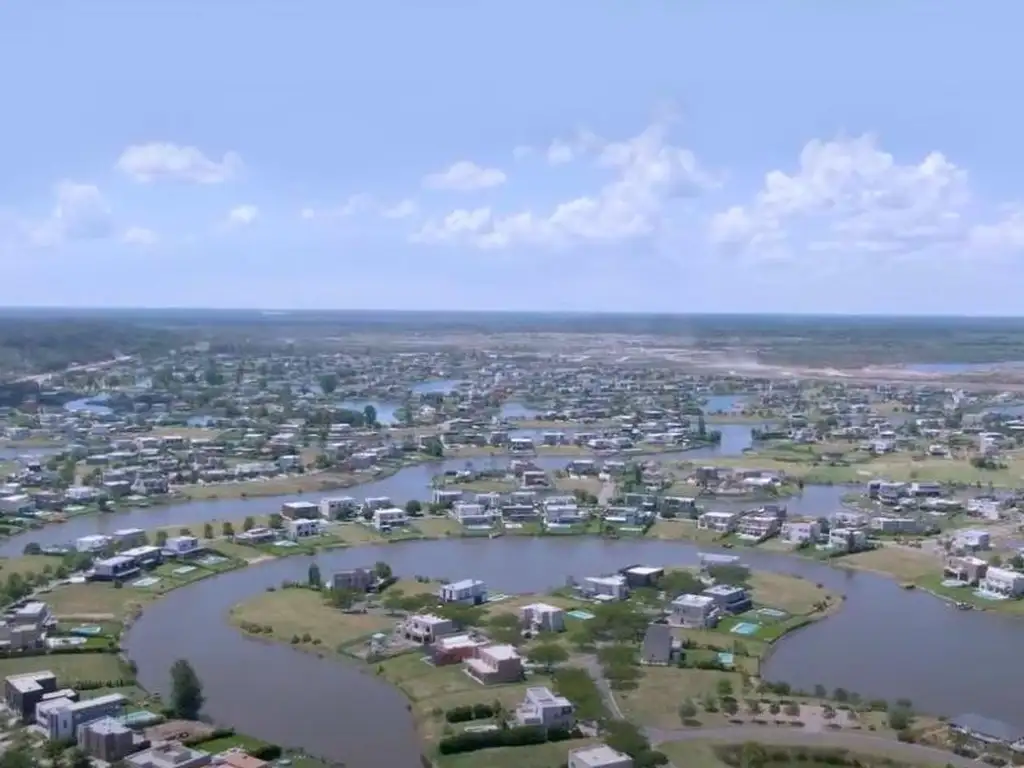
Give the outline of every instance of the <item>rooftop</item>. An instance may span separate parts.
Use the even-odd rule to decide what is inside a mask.
[[[626,756],[606,745],[602,744],[575,750],[569,753],[575,762],[598,768],[602,766],[611,765],[624,760]]]

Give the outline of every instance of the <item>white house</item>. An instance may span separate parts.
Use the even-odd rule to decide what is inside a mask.
[[[563,609],[545,603],[539,602],[523,606],[520,610],[520,618],[523,624],[537,630],[553,632],[558,632],[564,630],[565,613]]]
[[[984,578],[980,584],[980,589],[985,592],[1010,598],[1017,598],[1024,594],[1024,573],[1002,568],[989,567]]]
[[[585,577],[579,585],[580,592],[584,595],[600,601],[624,600],[628,595],[628,586],[626,578],[620,575],[601,577]]]
[[[517,725],[524,726],[542,726],[546,728],[572,729],[575,725],[574,708],[572,702],[564,697],[555,695],[546,686],[528,687],[524,700],[516,709],[515,717]]]
[[[349,516],[356,511],[358,505],[355,499],[351,497],[329,497],[321,499],[319,506],[320,517],[331,520]]]
[[[319,505],[308,501],[295,501],[282,504],[281,511],[281,515],[286,518],[293,519],[308,519],[320,517],[321,513]]]
[[[302,539],[321,535],[323,531],[323,524],[322,520],[316,519],[294,519],[285,521],[285,534],[288,539],[295,541]]]
[[[821,526],[819,522],[815,521],[789,521],[782,524],[781,535],[782,539],[787,542],[797,544],[817,541],[821,533]]]
[[[442,585],[439,590],[439,597],[442,603],[458,603],[481,604],[487,600],[487,590],[484,581],[473,579],[466,579],[460,581]]]
[[[163,550],[175,556],[186,556],[200,551],[201,548],[198,537],[184,535],[170,538],[166,541]]]
[[[686,628],[702,629],[716,626],[720,615],[716,601],[713,597],[706,595],[683,594],[672,601],[669,619],[670,623]]]
[[[408,517],[403,509],[396,507],[389,508],[379,508],[374,510],[372,522],[373,526],[379,530],[390,530],[391,528],[404,526],[408,524]]]
[[[697,529],[710,530],[723,534],[736,532],[741,514],[740,512],[720,511],[709,511],[701,514],[697,521]]]
[[[79,552],[87,552],[91,553],[101,551],[110,545],[113,541],[111,537],[97,534],[77,538],[75,545],[75,549]]]
[[[634,768],[634,760],[628,755],[620,752],[604,744],[600,744],[572,750],[568,756],[567,768]]]
[[[453,505],[450,515],[455,520],[464,526],[493,526],[501,517],[500,510],[489,508],[481,504],[460,502]]]

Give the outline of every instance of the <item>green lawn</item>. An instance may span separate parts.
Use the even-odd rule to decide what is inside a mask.
[[[74,682],[114,682],[120,680],[131,680],[134,676],[115,653],[78,653],[76,654],[51,654],[27,657],[22,656],[0,659],[0,677],[46,670],[52,671],[57,677],[60,685],[74,687]]]
[[[506,768],[555,768],[564,764],[570,751],[595,744],[595,740],[589,739],[515,747],[502,747],[455,755],[440,756],[435,760],[439,768]]]

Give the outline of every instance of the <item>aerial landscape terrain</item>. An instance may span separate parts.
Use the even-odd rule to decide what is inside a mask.
[[[354,312],[7,310],[0,319],[0,350],[4,361],[0,563],[9,748],[47,760],[76,740],[81,754],[115,762],[150,744],[195,758],[337,764],[508,765],[743,765],[803,761],[854,765],[1009,763],[1021,743],[1014,648],[1024,628],[1024,394],[1024,323],[1001,319]],[[969,646],[986,665],[948,665]]]
[[[1024,128],[1019,92],[1023,4],[1002,0],[969,3],[704,2],[247,0],[0,2],[0,267],[0,768],[1024,768],[1024,184],[1013,160]]]

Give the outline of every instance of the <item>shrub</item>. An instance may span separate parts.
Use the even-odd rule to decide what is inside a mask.
[[[502,730],[479,732],[465,732],[442,739],[438,746],[439,752],[444,755],[471,752],[491,748],[506,746],[522,746],[545,743],[551,736],[552,732],[546,731],[543,727],[533,726],[526,726]],[[568,735],[554,739],[563,741]]]

